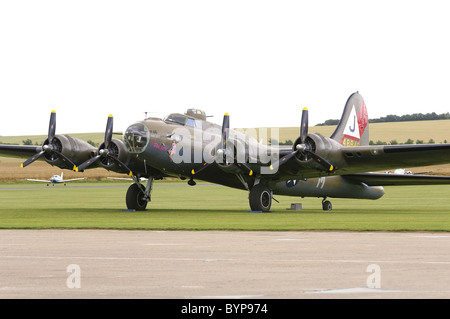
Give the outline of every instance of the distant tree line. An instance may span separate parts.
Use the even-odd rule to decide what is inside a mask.
[[[431,113],[427,113],[425,114],[421,113],[417,113],[399,116],[395,115],[387,115],[387,116],[376,119],[369,120],[369,123],[393,122],[408,121],[414,121],[437,120],[441,120],[450,119],[450,114],[449,112],[440,114],[433,112]]]
[[[418,139],[415,142],[413,139],[409,138],[404,142],[400,142],[396,140],[392,140],[388,142],[379,140],[377,141],[370,140],[369,145],[391,145],[410,144],[436,144],[435,140],[431,138],[426,142],[424,140]],[[283,142],[278,142],[277,140],[273,140],[269,139],[269,145],[277,144],[280,145],[293,145],[293,141],[291,140],[287,140]],[[447,143],[447,140],[443,140],[445,141],[439,143]]]
[[[431,113],[425,113],[427,114],[419,113],[409,114],[400,116],[396,115],[389,115],[375,119],[369,119],[369,123],[397,122],[406,121],[414,121],[437,120],[443,120],[450,119],[450,112],[439,114],[433,112]],[[330,119],[322,123],[316,125],[316,126],[337,125],[340,121],[337,119]]]
[[[407,144],[434,144],[436,143],[434,139],[430,139],[425,143],[424,140],[418,139],[415,141],[410,138],[407,141],[403,142],[399,142],[396,140],[391,140],[390,142],[380,141],[381,140],[376,141],[370,140],[369,145],[390,145]],[[443,143],[447,143],[447,140],[444,140]]]

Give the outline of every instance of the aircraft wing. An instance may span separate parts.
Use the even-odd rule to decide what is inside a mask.
[[[335,162],[336,169],[339,175],[358,173],[390,169],[394,167],[416,167],[443,164],[450,163],[450,144],[422,144],[418,145],[397,145],[375,146],[347,147],[342,147],[336,157],[341,157],[342,159]],[[334,163],[331,158],[329,162]]]
[[[69,182],[73,181],[84,180],[88,178],[86,177],[82,178],[78,178],[66,180],[61,181],[63,182],[66,183],[64,182]]]
[[[46,183],[50,183],[52,182],[48,180],[44,180],[32,179],[25,179],[28,181],[42,182]]]
[[[108,179],[122,180],[126,180],[133,181],[133,179],[131,178],[126,178],[112,177],[108,177]]]
[[[22,158],[28,158],[35,155],[41,151],[42,147],[41,146],[23,145],[16,145],[0,144],[0,152],[1,156],[6,156]]]
[[[341,176],[344,178],[353,181],[363,183],[369,186],[395,186],[418,185],[431,185],[450,184],[450,176],[415,175],[390,174],[384,173],[362,173],[360,174],[352,174]]]
[[[281,159],[279,162],[279,177],[283,179],[291,179],[296,177],[305,178],[310,178],[331,175],[344,175],[388,170],[393,168],[402,167],[415,167],[445,164],[450,163],[450,144],[421,144],[419,145],[351,146],[331,145],[327,147],[317,147],[314,153],[310,152],[311,157],[307,160],[302,158],[303,154],[301,150],[296,153],[291,150],[291,154],[286,155],[284,150],[279,152]],[[328,138],[316,136],[317,140],[321,139],[325,141]],[[286,159],[283,164],[283,159]]]

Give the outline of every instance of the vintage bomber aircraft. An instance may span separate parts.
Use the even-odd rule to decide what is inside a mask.
[[[361,95],[356,91],[347,101],[340,121],[331,137],[308,132],[308,109],[302,111],[300,134],[292,146],[261,145],[256,139],[230,129],[229,115],[225,114],[222,127],[207,121],[204,111],[190,109],[184,114],[171,114],[164,119],[147,118],[128,127],[121,140],[112,138],[113,126],[113,116],[108,117],[104,141],[98,149],[83,141],[67,135],[55,135],[56,115],[53,110],[50,119],[48,137],[41,146],[0,145],[0,155],[31,157],[21,165],[25,167],[41,157],[50,164],[63,169],[71,169],[81,172],[86,169],[101,166],[108,170],[130,175],[134,181],[126,193],[126,204],[129,209],[144,210],[150,200],[153,181],[171,176],[187,180],[189,185],[195,185],[194,179],[207,181],[241,189],[248,190],[251,211],[270,211],[273,195],[284,195],[323,198],[322,203],[324,211],[333,209],[327,197],[344,198],[377,199],[384,195],[383,185],[413,185],[450,184],[450,177],[367,173],[401,167],[412,167],[450,163],[450,144],[397,145],[369,146],[369,129],[367,107]],[[147,178],[146,186],[140,183],[141,178]]]

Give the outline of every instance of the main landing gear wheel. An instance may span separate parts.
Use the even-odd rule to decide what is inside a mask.
[[[326,200],[326,198],[324,198],[322,202],[322,207],[324,211],[331,211],[332,209],[332,205],[330,201]]]
[[[126,204],[128,209],[133,209],[137,211],[141,211],[145,210],[148,202],[145,197],[145,187],[141,184],[139,184],[133,183],[128,189],[126,196]]]
[[[260,184],[258,184],[252,188],[249,193],[249,200],[250,206],[252,211],[258,211],[267,212],[270,210],[272,201],[272,192],[267,186]]]

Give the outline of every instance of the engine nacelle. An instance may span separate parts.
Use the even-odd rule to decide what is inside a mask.
[[[61,153],[72,161],[75,165],[79,165],[90,158],[96,154],[97,150],[95,147],[86,142],[76,138],[66,135],[55,135],[53,142],[53,146],[55,150]],[[45,153],[43,156],[46,162],[51,165],[56,166],[62,169],[73,169],[73,164],[67,161],[67,160],[55,153]],[[43,146],[49,144],[47,139],[43,142]]]
[[[329,138],[316,133],[309,133],[305,139],[304,146],[310,151],[324,158],[329,158],[330,155],[334,155],[336,153],[331,151],[339,148],[339,144],[335,141]],[[312,158],[307,152],[299,151],[295,158],[299,162],[304,166],[308,166],[314,168],[320,168],[320,165],[315,161]],[[293,150],[297,150],[297,145],[301,145],[300,136],[294,143]]]
[[[109,154],[119,159],[122,163],[126,163],[129,157],[129,153],[126,148],[122,140],[112,139],[111,144],[108,149],[109,149]],[[119,163],[108,157],[101,157],[98,162],[100,166],[108,170],[113,171],[119,173],[128,173],[128,170]],[[105,148],[104,142],[99,148],[100,150]]]

